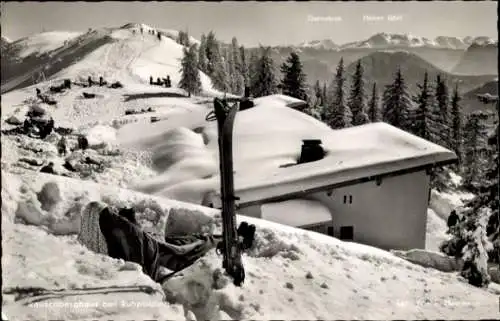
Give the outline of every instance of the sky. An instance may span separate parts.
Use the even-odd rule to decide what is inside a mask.
[[[241,44],[248,46],[265,45],[290,45],[313,40],[330,39],[339,44],[365,39],[378,32],[397,33],[408,33],[429,38],[440,36],[487,36],[497,39],[497,1],[415,2],[272,2],[196,2],[192,3],[182,2],[10,2],[2,2],[1,34],[13,40],[45,31],[86,31],[90,28],[117,27],[130,22],[144,23],[153,27],[188,31],[190,35],[199,39],[201,34],[213,30],[218,39],[229,42],[234,35]]]

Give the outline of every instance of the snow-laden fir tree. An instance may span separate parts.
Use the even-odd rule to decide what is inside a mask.
[[[451,125],[450,144],[450,148],[456,153],[458,160],[458,168],[460,173],[461,167],[463,160],[463,118],[460,103],[461,98],[458,91],[458,86],[455,86],[451,101]]]
[[[372,87],[372,91],[370,99],[368,103],[368,111],[367,111],[370,122],[377,122],[381,121],[381,120],[380,100],[376,82],[374,83]]]
[[[322,101],[321,120],[325,122],[327,117],[326,115],[327,107],[330,103],[328,99],[328,93],[326,81],[324,84],[323,82],[322,93],[322,97],[321,101]]]
[[[220,54],[218,42],[213,31],[210,31],[206,37],[205,54],[207,61],[207,63],[206,72],[209,77],[212,77],[215,71],[215,67],[218,62],[219,59],[220,61]]]
[[[219,43],[215,37],[215,33],[210,32],[207,37],[207,61],[208,59],[207,68],[208,76],[211,78],[214,88],[221,91],[227,92],[229,89],[229,84],[226,69],[226,65],[223,59]]]
[[[248,60],[245,47],[242,44],[239,49],[240,61],[239,59],[240,63],[239,69],[244,81],[244,86],[248,86],[250,85],[249,78],[249,73]]]
[[[250,54],[248,67],[249,77],[249,84],[251,95],[255,97],[254,94],[256,90],[258,79],[258,73],[259,57],[258,50],[256,49],[250,49]]]
[[[207,49],[207,44],[206,35],[202,33],[201,37],[200,44],[198,48],[198,68],[203,72],[208,74],[207,69],[207,58],[206,53]]]
[[[303,71],[303,67],[300,58],[296,52],[291,52],[286,62],[281,65],[281,70],[283,77],[281,82],[281,86],[283,94],[300,99],[305,101],[309,100],[306,91],[306,76]]]
[[[350,108],[346,105],[345,84],[345,72],[343,59],[342,57],[337,67],[335,78],[331,84],[330,89],[328,94],[329,98],[328,99],[329,103],[326,107],[326,123],[333,129],[338,129],[350,127],[352,123],[352,114]]]
[[[315,97],[314,105],[321,106],[319,105],[323,105],[324,102],[322,100],[322,88],[318,79],[315,83],[314,88],[314,99]]]
[[[383,95],[383,104],[382,115],[383,121],[401,129],[407,131],[411,131],[411,122],[410,115],[412,107],[412,102],[404,79],[401,71],[399,68],[396,73],[395,78],[392,84],[386,86]]]
[[[363,72],[363,67],[359,59],[356,65],[356,69],[352,79],[351,89],[348,101],[348,105],[352,113],[352,125],[356,126],[365,124],[369,122],[369,118],[366,112],[366,102],[365,98]]]
[[[260,56],[256,62],[255,71],[254,69],[252,92],[254,97],[260,97],[275,94],[277,93],[277,89],[278,81],[275,75],[275,69],[274,62],[271,56],[271,47],[260,47]]]
[[[181,69],[180,71],[181,75],[181,79],[179,83],[179,87],[187,91],[189,95],[194,94],[198,94],[201,90],[201,82],[198,68],[197,55],[197,50],[195,45],[188,48],[184,47],[183,52],[183,57],[181,63]]]
[[[438,85],[434,89],[428,78],[428,74],[427,71],[424,75],[424,79],[422,84],[418,84],[419,92],[417,96],[413,98],[416,108],[410,112],[412,125],[410,125],[411,132],[425,139],[438,144],[443,145],[443,132],[442,134],[443,126],[442,113],[437,102],[435,94],[437,91]],[[431,174],[431,187],[438,190],[442,190],[446,188],[450,179],[448,170],[439,166],[438,168],[433,168]],[[440,85],[442,89],[442,84]]]
[[[231,52],[231,56],[232,64],[234,65],[233,70],[231,76],[232,88],[232,92],[238,95],[242,95],[244,91],[245,81],[244,76],[242,70],[242,66],[240,54],[240,48],[236,37],[233,37],[230,48]]]
[[[177,41],[178,43],[186,47],[190,47],[190,42],[189,35],[187,31],[180,31],[178,32]]]
[[[413,133],[418,136],[427,140],[431,141],[435,141],[432,118],[433,116],[432,111],[433,109],[431,93],[431,88],[428,79],[428,74],[429,73],[425,72],[424,79],[422,84],[417,84],[419,91],[417,95],[414,99],[414,101],[417,105],[414,116],[413,129]]]
[[[491,214],[487,228],[487,234],[493,245],[493,248],[489,255],[490,261],[495,264],[500,265],[500,190],[499,186],[500,172],[500,142],[499,137],[500,125],[497,124],[496,129],[488,139],[488,143],[494,156],[490,160],[488,168],[486,172],[484,187],[480,193],[482,205],[491,209]],[[498,96],[497,99],[497,114],[498,112]]]
[[[434,117],[436,122],[435,126],[436,126],[438,137],[437,143],[442,146],[449,148],[450,146],[450,128],[449,95],[448,88],[444,80],[441,75],[437,75],[435,87],[434,99],[436,104],[434,109],[435,115]]]
[[[318,79],[313,88],[310,89],[310,94],[307,95],[309,99],[308,102],[308,107],[305,111],[305,113],[319,120],[322,120],[321,116],[323,107],[322,102],[322,89]]]
[[[486,230],[487,228],[487,223],[491,214],[491,210],[487,207],[483,207],[476,212],[477,215],[469,215],[468,219],[471,226],[465,235],[465,239],[466,245],[464,246],[462,260],[463,258],[464,264],[461,273],[462,276],[468,280],[470,284],[479,287],[484,287],[488,285],[490,281],[490,277],[488,273],[488,253],[494,248],[487,236]]]
[[[477,194],[474,198],[468,201],[459,212],[463,215],[460,223],[450,228],[451,239],[444,242],[440,247],[441,251],[451,256],[462,257],[464,254],[464,248],[471,240],[470,235],[476,232],[475,243],[479,245],[488,243],[484,241],[484,232],[478,229],[479,227],[486,231],[486,236],[492,245],[488,253],[488,260],[490,264],[496,265],[500,264],[500,218],[499,179],[500,175],[499,162],[499,125],[497,125],[496,130],[488,139],[488,144],[492,150],[495,157],[489,159],[488,169]],[[469,262],[475,263],[476,267],[464,266],[465,275],[473,277],[469,282],[482,286],[484,278],[480,271],[484,271],[484,253],[482,260],[479,256],[471,260],[470,254],[482,252],[476,250],[476,252],[469,251]],[[477,222],[481,219],[486,220],[486,228],[483,221]],[[474,243],[469,248],[474,249]],[[498,109],[498,99],[497,101],[497,111]],[[476,241],[481,239],[481,243]],[[477,264],[483,265],[478,267]],[[482,246],[485,249],[489,248]]]
[[[464,127],[464,159],[463,166],[464,164],[463,183],[464,187],[473,192],[477,192],[479,189],[484,178],[483,175],[486,165],[485,161],[486,143],[487,136],[486,132],[485,121],[488,116],[481,112],[475,112],[475,113],[470,114]]]
[[[227,91],[231,93],[236,93],[235,91],[236,73],[235,66],[232,55],[231,48],[224,48],[223,51],[223,58],[225,70],[227,86]]]

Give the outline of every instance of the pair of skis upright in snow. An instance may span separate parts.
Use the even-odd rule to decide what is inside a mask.
[[[245,273],[241,257],[241,248],[239,244],[236,221],[235,200],[239,199],[234,194],[233,156],[232,158],[233,133],[234,121],[240,105],[236,103],[230,108],[225,100],[214,98],[214,113],[218,128],[218,136],[220,171],[222,212],[223,230],[223,242],[221,250],[223,257],[223,267],[226,271],[233,279],[233,283],[237,286],[241,286],[245,278]]]

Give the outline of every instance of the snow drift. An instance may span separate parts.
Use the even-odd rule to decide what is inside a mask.
[[[353,243],[346,243],[330,237],[252,218],[237,217],[257,225],[257,234],[254,246],[243,258],[248,277],[243,288],[236,288],[220,271],[220,258],[212,252],[175,278],[163,284],[161,288],[140,272],[139,266],[93,253],[75,241],[75,236],[53,236],[39,227],[13,223],[15,210],[19,202],[31,198],[46,182],[55,181],[61,192],[60,209],[68,208],[76,197],[84,195],[90,200],[100,200],[108,204],[121,204],[145,208],[160,207],[164,216],[175,208],[184,208],[188,217],[191,210],[211,218],[216,231],[220,228],[220,215],[217,211],[103,185],[44,174],[31,174],[16,176],[2,172],[4,180],[2,186],[3,280],[3,289],[13,286],[37,286],[75,290],[101,286],[147,285],[160,292],[149,294],[141,292],[78,295],[41,301],[39,305],[23,306],[8,295],[4,295],[3,310],[8,317],[18,319],[38,317],[76,320],[113,318],[162,319],[214,319],[300,318],[369,318],[459,318],[465,315],[476,318],[494,318],[497,314],[497,295],[472,287],[457,278],[456,274],[444,273],[414,265],[385,251]],[[60,217],[64,211],[56,210],[53,214]],[[141,216],[144,225],[148,222],[147,216]],[[466,299],[462,293],[469,293]]]

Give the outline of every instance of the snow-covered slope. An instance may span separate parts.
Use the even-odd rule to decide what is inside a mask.
[[[24,58],[32,54],[39,55],[52,51],[59,48],[69,41],[83,34],[79,32],[71,32],[53,31],[51,32],[45,32],[22,38],[16,41],[11,43],[11,45],[17,48],[19,57]]]
[[[38,304],[23,306],[23,301],[15,302],[12,296],[3,294],[2,311],[12,320],[32,318],[86,320],[131,319],[185,319],[210,320],[227,319],[359,319],[374,318],[401,319],[470,318],[496,318],[498,311],[497,293],[492,289],[488,291],[475,288],[460,280],[455,273],[444,273],[412,264],[387,252],[353,243],[346,243],[327,236],[250,218],[238,217],[258,226],[255,246],[243,257],[247,275],[246,282],[242,288],[236,288],[224,277],[217,282],[219,290],[212,287],[214,274],[221,266],[220,258],[212,252],[177,277],[161,285],[156,285],[139,270],[138,266],[93,253],[75,241],[75,236],[52,236],[39,227],[14,224],[14,214],[19,202],[34,198],[34,193],[47,181],[56,181],[62,192],[62,199],[54,215],[62,215],[78,196],[111,204],[161,208],[164,222],[173,209],[180,208],[190,211],[200,211],[217,222],[218,213],[214,210],[149,196],[89,182],[77,182],[70,179],[41,174],[15,176],[2,172],[2,239],[4,252],[2,256],[3,289],[14,286],[35,286],[73,290],[102,286],[106,287],[136,285],[149,286],[162,292],[149,295],[138,290],[131,293],[86,294],[49,299]],[[161,300],[164,293],[169,303]]]
[[[44,73],[45,77],[58,81],[67,78],[75,80],[86,80],[89,75],[95,78],[102,76],[112,81],[117,78],[126,85],[133,84],[149,84],[149,77],[153,76],[153,79],[171,77],[172,86],[176,86],[180,79],[180,61],[183,55],[182,46],[170,37],[163,37],[160,41],[156,35],[149,34],[148,30],[158,30],[141,24],[129,24],[120,28],[98,29],[76,37],[80,34],[58,32],[44,33],[16,42],[22,50],[22,55],[27,55],[34,52],[41,53],[49,53],[49,58],[30,62],[30,66],[22,66],[16,70],[22,70],[16,74],[15,70],[10,73],[6,83],[2,83],[2,92],[32,84],[32,79],[39,77],[40,72]],[[208,92],[213,93],[210,79],[204,74],[200,72],[203,88]],[[144,33],[140,33],[140,28],[144,28]],[[169,31],[172,36],[174,31]]]
[[[112,41],[96,49],[82,60],[74,64],[53,76],[53,78],[74,78],[79,77],[85,79],[89,76],[96,78],[103,76],[107,79],[118,79],[126,85],[135,83],[148,84],[150,75],[156,81],[157,77],[164,78],[170,74],[173,87],[176,87],[180,79],[180,63],[183,53],[183,47],[170,38],[164,38],[160,41],[153,35],[148,35],[144,24],[145,34],[140,34],[139,32],[133,33],[134,28],[121,28],[111,31],[110,35]],[[200,71],[203,88],[211,89],[211,83],[209,78]]]

